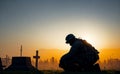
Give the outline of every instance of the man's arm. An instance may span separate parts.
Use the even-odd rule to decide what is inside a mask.
[[[70,57],[73,57],[78,55],[79,54],[80,55],[83,51],[83,45],[79,42],[74,43],[73,45],[68,53]]]

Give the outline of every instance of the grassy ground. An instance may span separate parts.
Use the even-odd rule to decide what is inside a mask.
[[[42,71],[4,71],[0,72],[0,74],[120,74],[120,71],[109,71],[95,72],[71,72],[57,71],[48,70],[44,70]]]

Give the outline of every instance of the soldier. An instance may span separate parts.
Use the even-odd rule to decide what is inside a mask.
[[[90,50],[87,49],[85,45],[85,40],[84,41],[81,39],[76,38],[73,34],[68,34],[66,37],[66,42],[68,45],[69,43],[71,47],[69,52],[61,57],[60,64],[58,65],[66,71],[74,71],[78,70],[81,71],[87,67],[94,64],[99,58],[96,58],[98,59],[94,61],[94,59],[90,60],[88,60],[92,58],[90,57],[93,57],[91,54]],[[90,43],[86,44],[87,45],[92,46],[89,44]],[[97,51],[96,54],[98,54]]]

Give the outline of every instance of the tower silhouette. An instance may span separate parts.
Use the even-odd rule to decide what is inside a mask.
[[[22,56],[22,46],[21,44],[20,53],[21,58]]]

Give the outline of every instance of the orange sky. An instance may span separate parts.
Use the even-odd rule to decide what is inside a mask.
[[[116,58],[120,59],[120,49],[104,49],[100,50],[100,57],[101,61],[112,58]]]
[[[60,57],[69,51],[70,50],[65,50],[51,49],[46,49],[44,50],[39,50],[39,55],[42,57],[39,59],[43,60],[50,59],[51,57],[55,57],[59,62]],[[102,49],[98,52],[100,52],[99,57],[100,55],[100,61],[106,60],[112,58],[116,58],[120,59],[120,53],[119,55],[120,49]]]
[[[70,50],[70,46],[65,44],[65,38],[67,34],[72,33],[78,38],[80,37],[81,38],[85,39],[101,52],[101,56],[102,58],[106,58],[106,56],[116,57],[119,58],[120,38],[120,1],[116,0],[109,0],[111,1],[103,0],[91,0],[93,1],[87,0],[65,0],[56,1],[58,0],[53,1],[49,0],[48,1],[40,0],[35,1],[23,0],[8,1],[0,0],[0,52],[0,57],[5,57],[5,55],[7,55],[11,57],[14,56],[19,56],[20,52],[20,46],[23,45],[23,55],[26,56],[31,56],[35,55],[35,50],[39,48],[39,55],[41,55],[41,59],[45,59],[54,56],[58,58],[66,51]],[[103,52],[104,48],[113,49],[119,49],[117,50],[112,50],[104,51]],[[52,49],[57,49],[53,51]],[[59,51],[59,50],[63,50],[64,51]]]

